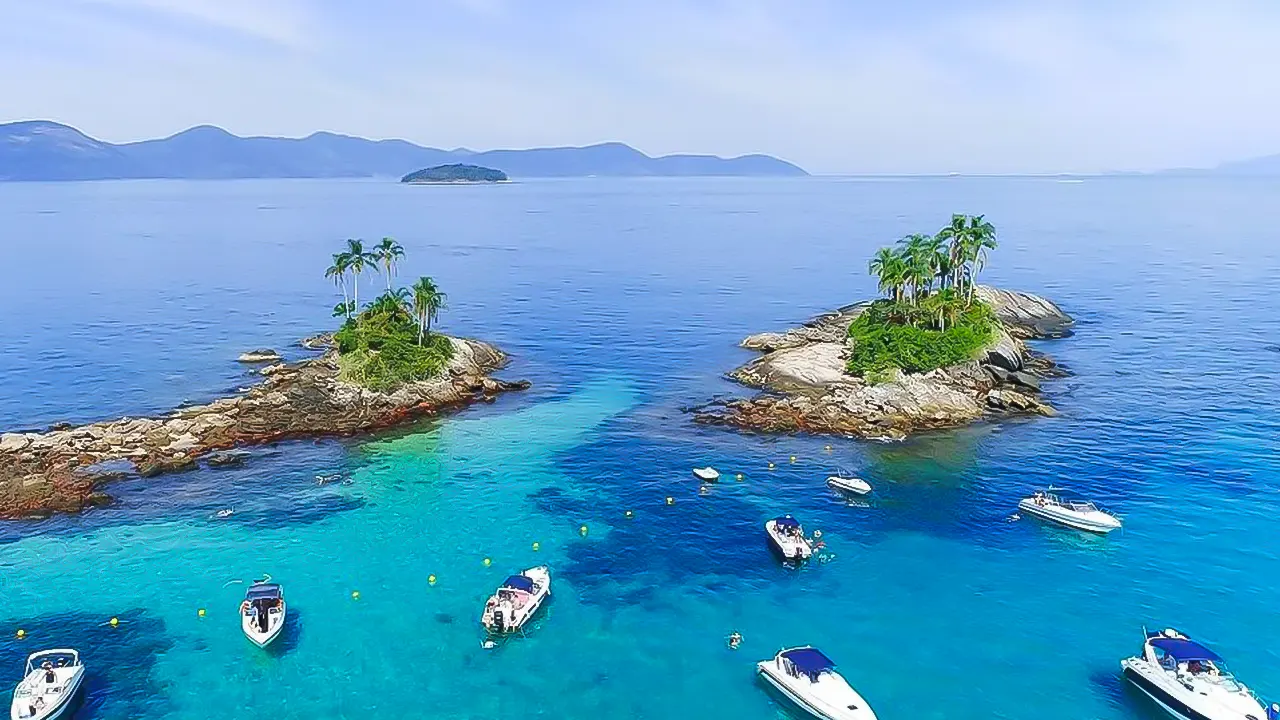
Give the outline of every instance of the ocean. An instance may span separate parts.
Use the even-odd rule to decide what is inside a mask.
[[[449,296],[439,330],[493,341],[514,357],[503,377],[531,379],[534,388],[453,415],[361,439],[288,442],[253,450],[246,466],[123,481],[108,488],[119,503],[81,516],[0,524],[0,688],[11,689],[29,652],[58,645],[79,648],[90,671],[78,720],[141,718],[763,718],[798,717],[754,677],[754,664],[787,645],[819,645],[883,718],[1159,718],[1156,707],[1120,680],[1118,661],[1140,649],[1142,628],[1176,627],[1213,646],[1263,698],[1280,699],[1280,615],[1274,611],[1280,547],[1270,535],[1280,503],[1280,297],[1280,213],[1276,179],[1117,177],[1066,183],[1050,178],[579,179],[478,186],[409,186],[377,181],[155,181],[1,185],[0,429],[154,414],[228,393],[253,381],[235,355],[262,346],[302,358],[297,339],[331,327],[337,291],[322,275],[345,238],[394,236],[407,250],[399,280],[430,274]],[[763,436],[694,425],[683,408],[723,394],[746,394],[722,375],[754,355],[736,346],[745,334],[785,328],[876,292],[865,263],[878,246],[943,226],[952,212],[985,213],[1000,237],[982,281],[1050,297],[1078,320],[1074,337],[1035,344],[1074,373],[1045,387],[1060,416],[983,424],[890,444],[811,436]],[[552,599],[527,634],[486,650],[478,618],[486,597],[507,574],[543,563],[553,572]],[[1074,488],[1124,516],[1124,530],[1099,538],[1010,517],[1023,494],[1049,484]],[[291,618],[279,645],[264,653],[241,636],[236,611],[247,581],[266,574],[284,585]],[[762,522],[787,511],[824,535],[823,559],[798,570],[782,567],[766,549]],[[836,467],[858,472],[875,486],[868,503],[850,505],[822,484]],[[714,464],[726,477],[703,496],[689,468]],[[362,298],[385,283],[377,275],[361,282]],[[746,638],[737,651],[724,644],[733,630]]]

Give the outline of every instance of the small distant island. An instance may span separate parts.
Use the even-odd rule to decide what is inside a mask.
[[[1065,374],[1052,360],[1027,348],[1023,340],[1065,337],[1074,321],[1050,301],[1033,295],[1000,290],[975,283],[991,251],[997,247],[995,228],[981,216],[956,215],[938,233],[906,235],[895,247],[880,249],[868,265],[885,297],[847,306],[784,333],[763,333],[746,338],[741,345],[766,354],[730,373],[730,379],[764,391],[755,398],[720,400],[692,409],[698,422],[770,432],[812,432],[897,440],[917,431],[963,425],[992,414],[1055,414],[1039,396],[1041,379]]]
[[[423,169],[405,175],[399,182],[413,184],[460,183],[486,183],[509,182],[508,176],[500,170],[484,167],[459,163],[440,165]]]
[[[157,418],[124,418],[80,426],[58,425],[45,431],[0,433],[0,518],[41,517],[112,502],[99,488],[111,480],[189,470],[203,462],[211,467],[244,463],[244,455],[232,448],[268,443],[288,438],[360,434],[496,397],[503,392],[527,388],[526,381],[508,382],[490,376],[506,364],[507,355],[489,343],[441,334],[431,328],[448,299],[431,277],[422,277],[408,287],[395,287],[392,281],[405,251],[393,238],[386,238],[369,250],[361,240],[348,240],[326,272],[342,295],[332,313],[343,321],[338,331],[303,340],[303,348],[322,351],[320,356],[291,363],[280,362],[280,354],[268,348],[240,355],[239,362],[263,364],[254,373],[260,380],[237,395],[179,409]],[[360,279],[370,272],[385,275],[385,290],[362,306]],[[103,464],[129,462],[133,471],[103,470]]]

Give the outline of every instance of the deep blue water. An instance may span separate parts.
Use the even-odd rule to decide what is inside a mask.
[[[294,442],[256,450],[245,468],[206,470],[113,486],[120,504],[79,517],[0,525],[0,687],[16,682],[26,653],[64,643],[81,648],[92,675],[78,718],[368,717],[773,718],[786,711],[752,678],[753,663],[788,644],[820,644],[884,718],[1157,718],[1156,711],[1118,680],[1118,660],[1137,649],[1142,626],[1176,626],[1213,644],[1263,697],[1280,698],[1277,541],[1280,324],[1277,181],[1164,178],[817,180],[572,180],[479,187],[410,187],[367,181],[150,182],[0,185],[4,328],[0,336],[0,429],[152,413],[224,393],[251,381],[233,357],[249,347],[282,348],[326,326],[336,291],[321,275],[343,238],[395,236],[409,252],[401,277],[431,274],[450,295],[442,330],[491,339],[515,355],[507,375],[534,380],[533,390],[448,418],[361,441]],[[1052,297],[1079,320],[1075,337],[1040,345],[1076,373],[1047,387],[1062,417],[983,425],[891,445],[811,437],[766,437],[693,426],[679,408],[736,389],[721,374],[751,356],[735,345],[747,333],[781,328],[874,292],[864,262],[879,244],[942,225],[952,211],[985,212],[1001,233],[986,280]],[[484,651],[476,619],[485,596],[504,574],[540,562],[552,566],[555,596],[530,636]],[[1125,530],[1103,539],[1006,519],[1024,491],[1048,483],[1071,485],[1124,515]],[[285,584],[294,618],[281,648],[262,654],[240,637],[235,611],[246,579],[264,572]],[[779,567],[762,543],[761,522],[789,511],[823,532],[831,559],[796,572]],[[834,466],[856,468],[877,487],[869,507],[845,506],[821,486]],[[706,462],[744,476],[700,497],[688,468]],[[729,652],[723,638],[736,628],[747,641]],[[334,473],[350,482],[317,485],[316,476]]]

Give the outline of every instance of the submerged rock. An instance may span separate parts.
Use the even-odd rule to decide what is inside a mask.
[[[868,304],[849,305],[789,331],[755,334],[740,344],[765,354],[728,374],[738,383],[764,391],[753,398],[719,400],[689,410],[697,422],[770,432],[816,432],[871,438],[898,439],[918,431],[964,425],[992,413],[1055,414],[1052,408],[1037,397],[1041,377],[1059,376],[1064,373],[1048,358],[1031,352],[1021,340],[1067,335],[1073,320],[1051,302],[1037,296],[979,286],[978,297],[992,304],[1002,326],[998,336],[976,361],[922,373],[891,372],[873,382],[846,373],[848,326]]]
[[[276,351],[269,349],[259,349],[243,353],[237,358],[238,362],[247,363],[256,363],[273,362],[281,360],[282,356]]]

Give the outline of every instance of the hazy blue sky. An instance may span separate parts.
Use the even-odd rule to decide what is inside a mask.
[[[374,137],[401,137],[433,146],[487,148],[625,141],[647,152],[772,153],[819,172],[1080,171],[1196,166],[1280,151],[1280,3],[1275,0],[724,0],[0,0],[0,119],[53,118],[114,142],[165,135],[195,124],[213,123],[240,134],[303,135],[322,129]]]

